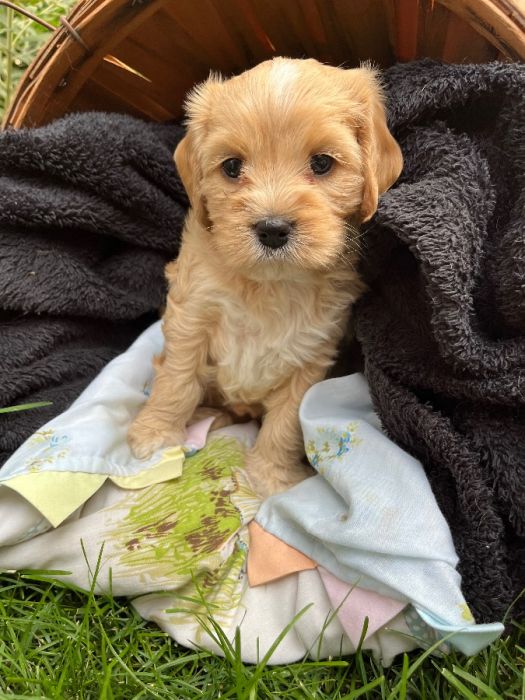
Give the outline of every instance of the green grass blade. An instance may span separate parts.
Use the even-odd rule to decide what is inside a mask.
[[[486,696],[492,700],[504,700],[499,694],[479,679],[474,676],[456,665],[453,665],[452,669],[454,674],[465,680],[469,682],[483,692]]]
[[[451,672],[447,668],[442,668],[441,672],[451,686],[453,686],[461,695],[461,696],[467,700],[479,700],[479,696],[478,696],[473,693]]]
[[[6,105],[9,105],[13,88],[14,88],[12,75],[14,58],[13,53],[13,10],[10,8],[5,8],[6,14],[6,68],[5,91],[5,99]]]
[[[418,657],[413,664],[410,665],[406,672],[406,679],[404,675],[401,680],[396,684],[388,697],[388,700],[397,700],[400,689],[403,682],[405,683],[432,653],[436,651],[440,646],[450,638],[454,636],[455,632],[453,632],[439,639]]]
[[[37,569],[21,569],[16,572],[23,578],[26,578],[34,580],[49,581],[55,577],[60,576],[71,576],[73,572],[65,570]]]
[[[266,666],[275,651],[287,635],[306,612],[312,607],[313,603],[310,603],[301,609],[293,618],[290,622],[281,632],[274,641],[267,652],[264,656],[259,665],[261,669]]]
[[[371,690],[384,683],[384,677],[383,675],[361,687],[342,697],[341,696],[341,700],[355,700]]]
[[[43,402],[39,402],[17,405],[6,407],[0,408],[0,413],[9,413],[28,410],[47,406],[52,405],[52,402],[44,401]]]
[[[256,688],[257,684],[259,681],[266,666],[276,650],[283,640],[293,628],[300,618],[314,605],[311,603],[300,610],[293,618],[290,622],[281,632],[274,641],[256,668],[255,672],[253,674],[249,688],[251,693],[252,688]]]
[[[403,661],[399,691],[399,700],[406,700],[407,694],[408,673],[409,669],[409,657],[405,652],[403,655]]]

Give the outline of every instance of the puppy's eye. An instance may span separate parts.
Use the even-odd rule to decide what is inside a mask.
[[[224,173],[230,178],[235,179],[239,177],[241,173],[243,162],[240,158],[229,158],[223,162],[221,166]]]
[[[316,154],[310,158],[310,167],[314,174],[319,175],[323,175],[329,172],[333,166],[334,160],[332,157],[326,154]]]

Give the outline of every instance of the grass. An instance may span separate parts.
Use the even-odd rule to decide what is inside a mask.
[[[244,665],[238,657],[243,635],[233,646],[222,639],[220,629],[211,627],[225,653],[225,660],[206,652],[181,648],[155,626],[139,619],[125,600],[72,590],[62,583],[53,584],[40,574],[0,574],[0,698],[90,699],[111,700],[119,698],[206,699],[231,698],[235,700],[280,699],[352,700],[359,698],[446,700],[481,698],[525,700],[525,628],[515,624],[513,633],[470,659],[454,654],[443,658],[419,654],[406,655],[389,669],[383,669],[369,656],[360,652],[353,657],[323,662],[302,661],[288,666]]]
[[[453,654],[441,659],[421,652],[402,657],[389,669],[382,669],[371,657],[359,652],[353,657],[316,663],[307,661],[279,667],[245,665],[240,661],[241,634],[232,646],[223,638],[221,630],[207,621],[225,653],[224,660],[204,651],[195,652],[178,646],[157,627],[142,620],[133,611],[126,600],[77,591],[33,572],[24,574],[0,574],[0,698],[77,699],[111,700],[121,698],[209,699],[230,698],[236,700],[275,699],[306,700],[403,699],[442,700],[484,698],[511,700],[525,700],[525,628],[515,623],[511,633],[474,657],[468,658]],[[16,83],[49,34],[45,29],[0,6],[0,119],[13,94]],[[54,25],[72,4],[70,0],[54,1],[37,0],[20,4]]]
[[[50,33],[46,28],[41,26],[8,8],[0,6],[0,121],[12,97],[17,83],[25,70],[30,64],[40,47],[47,39]],[[70,7],[74,4],[73,0],[15,0],[13,1],[54,26],[58,26],[60,16],[68,13]]]

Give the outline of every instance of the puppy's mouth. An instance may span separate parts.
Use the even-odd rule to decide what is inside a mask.
[[[285,244],[277,248],[273,248],[263,245],[257,240],[252,243],[252,260],[249,266],[248,276],[256,280],[280,280],[285,279],[289,280],[295,278],[302,279],[306,272],[304,263],[301,259],[298,248],[297,241],[293,238],[288,240]]]
[[[293,262],[293,255],[294,245],[289,240],[286,244],[278,248],[273,248],[265,246],[258,242],[255,243],[256,258],[256,262],[261,263],[289,262]]]

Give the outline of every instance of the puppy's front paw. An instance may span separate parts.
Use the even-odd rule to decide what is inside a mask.
[[[142,460],[150,458],[156,450],[169,445],[183,445],[185,438],[185,431],[171,428],[160,429],[152,426],[144,421],[140,415],[132,424],[128,432],[128,442],[135,457]]]
[[[269,497],[273,494],[287,490],[312,474],[305,465],[297,464],[290,467],[284,467],[265,459],[255,447],[247,453],[246,466],[246,472],[248,480],[255,492],[263,498]]]

